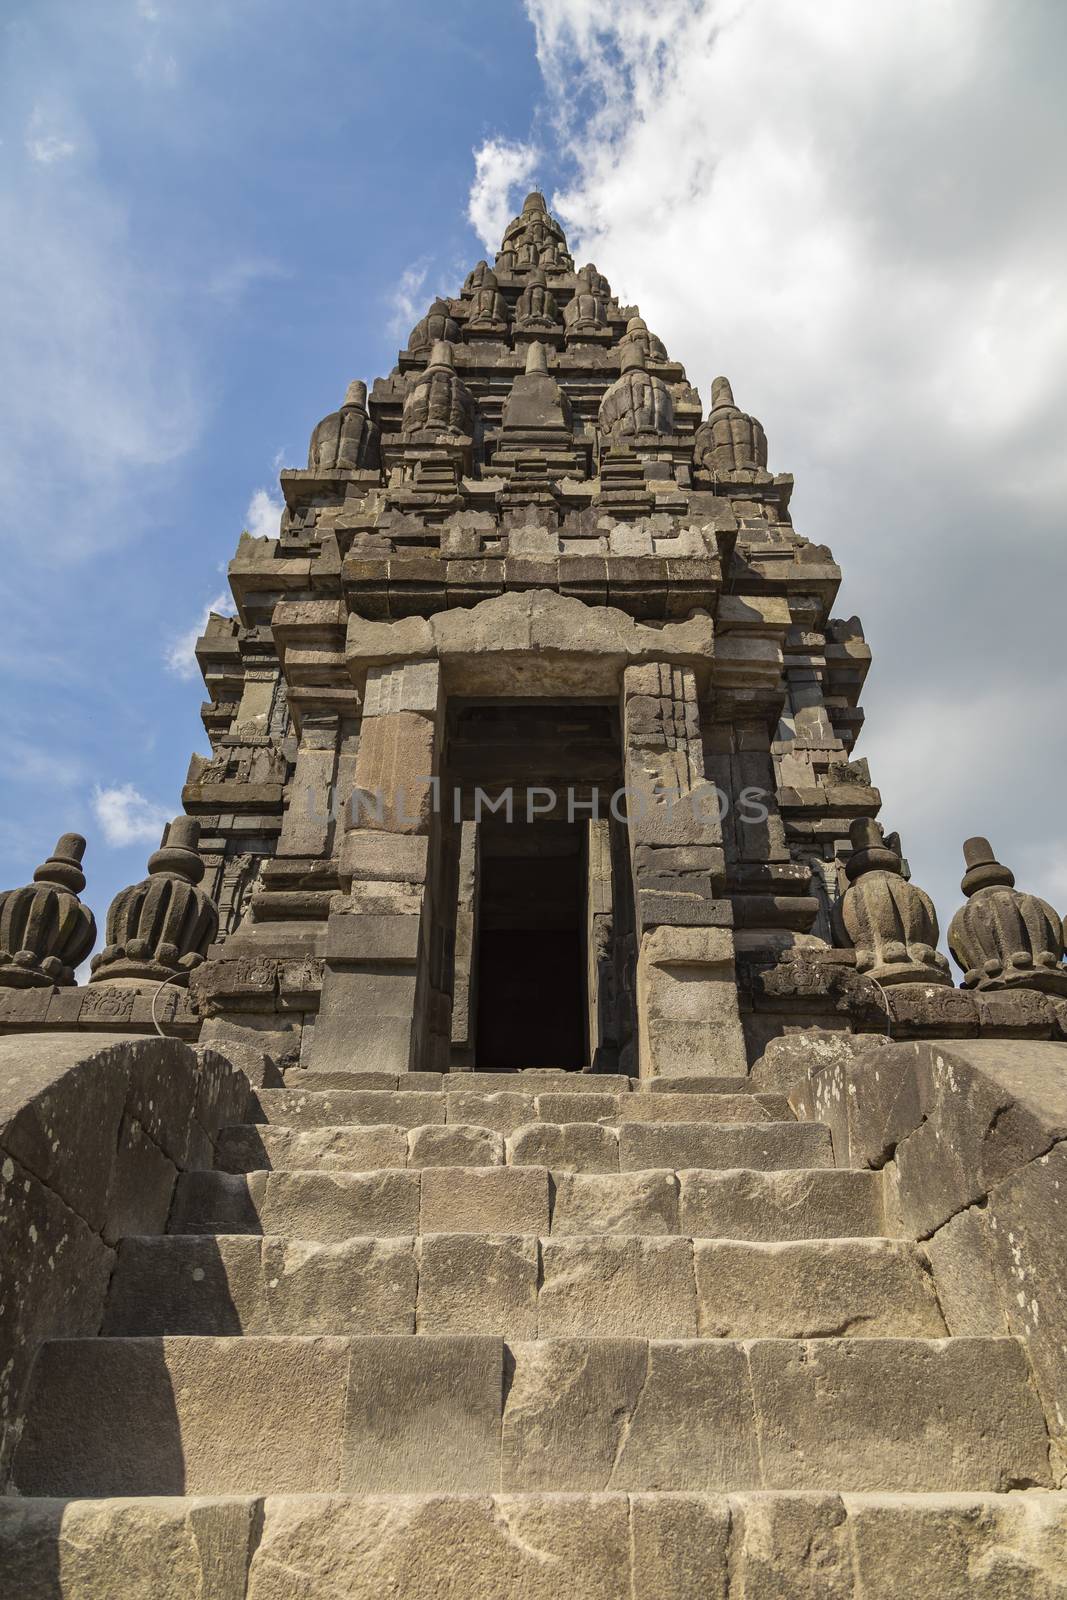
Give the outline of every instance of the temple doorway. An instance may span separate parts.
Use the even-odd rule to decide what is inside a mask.
[[[478,999],[476,1064],[482,1071],[535,1067],[578,1069],[587,1064],[586,972],[585,921],[587,868],[584,825],[574,822],[537,820],[483,827],[481,843],[477,993]]]

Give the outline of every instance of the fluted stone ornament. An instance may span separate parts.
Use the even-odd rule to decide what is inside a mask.
[[[515,429],[534,430],[557,429],[569,432],[574,424],[569,399],[549,371],[546,346],[535,340],[527,347],[525,373],[515,378],[502,410],[502,427],[505,432]]]
[[[464,297],[470,297],[486,283],[487,279],[491,279],[493,287],[497,285],[496,275],[485,260],[480,260],[468,275],[464,283],[463,290]]]
[[[871,818],[857,818],[850,827],[852,853],[844,867],[850,885],[835,908],[835,931],[841,945],[855,948],[857,971],[885,986],[904,983],[948,985],[952,982],[947,958],[936,949],[939,932],[937,916],[932,900],[906,877],[897,835],[884,836],[881,826]]]
[[[610,301],[612,293],[609,281],[592,262],[579,269],[577,276],[578,284],[599,297],[606,302]]]
[[[564,322],[567,333],[573,337],[585,334],[599,334],[607,328],[607,293],[601,291],[601,285],[607,291],[607,280],[602,278],[593,267],[585,267],[578,273],[574,295],[564,308]]]
[[[496,258],[497,268],[504,272],[525,271],[531,268],[544,267],[560,270],[570,270],[573,265],[562,230],[549,213],[543,195],[534,190],[526,198],[521,213],[506,227],[501,249]]]
[[[741,476],[749,479],[767,476],[767,442],[763,428],[757,419],[742,412],[735,404],[730,383],[724,376],[713,379],[711,409],[707,419],[696,432],[694,450],[696,462],[716,477]]]
[[[626,331],[619,345],[631,343],[640,345],[648,359],[661,362],[667,362],[669,358],[665,347],[658,337],[650,332],[644,319],[638,315],[628,319]]]
[[[607,441],[642,434],[670,434],[673,430],[673,401],[667,385],[657,376],[646,371],[646,356],[639,342],[632,342],[622,348],[620,376],[608,390],[600,404],[598,422],[602,437]]]
[[[417,378],[408,393],[403,406],[402,435],[409,437],[425,433],[456,438],[470,438],[474,429],[474,403],[471,395],[456,373],[452,344],[441,340],[434,346],[428,366]]]
[[[93,959],[91,982],[125,982],[173,979],[187,984],[189,971],[201,964],[219,926],[215,903],[199,885],[205,869],[197,850],[200,824],[194,819],[182,815],[165,828],[160,848],[148,860],[148,877],[119,893],[111,903],[107,919],[105,948]]]
[[[948,931],[949,949],[964,974],[962,987],[983,990],[1034,989],[1061,994],[1067,993],[1067,973],[1063,966],[1063,924],[1053,907],[1046,901],[1015,888],[1014,873],[996,859],[988,840],[978,835],[965,841],[963,848],[966,870],[960,885],[968,902],[955,913]]]
[[[96,926],[92,911],[78,899],[86,881],[80,865],[87,842],[82,836],[71,832],[60,837],[52,855],[35,870],[32,884],[0,893],[0,986],[24,988],[51,985],[73,985],[76,969],[95,944]]]
[[[449,303],[439,297],[432,305],[427,313],[413,328],[408,341],[408,348],[411,354],[424,357],[430,354],[435,343],[439,341],[457,341],[461,335],[459,325],[452,315]]]
[[[467,327],[472,330],[500,332],[506,330],[508,319],[508,306],[498,287],[498,281],[494,272],[486,266],[480,282],[472,291]]]
[[[514,324],[516,331],[551,331],[559,327],[562,321],[556,300],[548,288],[546,272],[539,267],[532,270],[516,306]]]
[[[313,431],[310,442],[308,470],[357,470],[364,467],[376,467],[379,463],[379,436],[377,427],[368,414],[366,384],[358,380],[349,384],[344,403],[340,409],[324,418]]]

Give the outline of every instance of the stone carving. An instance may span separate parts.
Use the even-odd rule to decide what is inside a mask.
[[[600,404],[598,422],[602,438],[611,440],[642,434],[670,434],[673,429],[673,405],[669,389],[663,380],[645,370],[645,354],[639,343],[633,342],[622,349],[622,374],[608,390]]]
[[[635,315],[628,320],[625,334],[620,342],[620,348],[632,343],[641,346],[647,359],[659,362],[667,362],[669,358],[665,347],[658,337],[650,333],[644,319]]]
[[[496,258],[497,269],[509,273],[539,266],[567,271],[573,266],[562,230],[548,212],[543,196],[535,190],[526,197],[521,214],[513,220],[505,231],[502,247]]]
[[[427,433],[458,438],[471,437],[474,426],[474,402],[468,390],[456,373],[452,344],[441,340],[434,347],[427,367],[414,383],[404,402],[402,432],[407,437]]]
[[[576,276],[578,283],[607,303],[611,301],[612,295],[610,284],[605,275],[601,274],[593,262],[581,267]]]
[[[261,743],[257,744],[230,743],[223,745],[208,759],[195,754],[191,759],[187,783],[207,787],[218,784],[237,782],[248,784],[284,784],[288,778],[289,764],[283,752],[274,744]]]
[[[480,282],[473,290],[471,297],[471,306],[467,325],[470,330],[486,331],[502,333],[506,331],[508,319],[508,309],[507,302],[499,291],[497,277],[487,265]]]
[[[606,303],[607,297],[600,289],[600,284],[606,286],[606,281],[591,267],[585,267],[577,276],[575,293],[564,309],[564,322],[568,335],[599,334],[607,328]]]
[[[754,418],[744,413],[735,405],[729,381],[723,376],[713,380],[711,410],[707,419],[696,432],[694,450],[696,462],[715,476],[741,475],[747,478],[767,475],[767,441],[761,424]]]
[[[949,948],[964,974],[963,987],[984,990],[1020,988],[1067,994],[1067,973],[1063,966],[1063,926],[1057,913],[1047,901],[1016,889],[1014,874],[996,859],[988,840],[979,836],[968,839],[963,847],[966,870],[960,885],[968,902],[955,913],[948,931]]]
[[[95,943],[96,927],[92,912],[78,897],[86,882],[80,865],[86,845],[84,837],[73,833],[61,836],[52,855],[34,871],[33,884],[0,893],[0,986],[23,988],[50,985],[71,985],[75,983],[74,969],[86,958]]]
[[[453,317],[448,302],[438,297],[427,313],[413,328],[408,340],[408,349],[414,355],[426,358],[431,352],[436,341],[457,341],[461,335],[459,325]]]
[[[849,827],[853,850],[844,867],[850,885],[834,910],[835,932],[841,945],[855,948],[857,971],[885,986],[903,983],[952,984],[948,961],[936,948],[939,931],[935,908],[930,898],[903,875],[903,862],[897,835],[884,836],[881,826],[871,818],[859,817]]]
[[[505,431],[513,429],[557,429],[569,431],[572,425],[571,407],[567,397],[549,371],[545,346],[535,341],[528,346],[525,373],[515,379],[503,408],[502,425]]]
[[[205,869],[196,848],[200,824],[193,818],[179,817],[165,828],[160,848],[149,859],[146,879],[118,893],[108,912],[105,948],[93,959],[91,982],[174,978],[187,983],[189,971],[200,964],[219,927],[216,905],[198,885]]]
[[[379,465],[379,436],[377,427],[367,412],[367,384],[357,380],[349,384],[344,403],[340,409],[324,418],[313,431],[310,444],[308,470],[356,470],[364,467],[375,468]]]
[[[516,307],[514,322],[516,331],[553,331],[561,325],[561,317],[556,300],[548,288],[546,272],[541,268],[535,268],[530,274]]]
[[[219,897],[221,930],[227,936],[237,931],[248,912],[254,892],[258,886],[264,857],[250,852],[240,852],[227,861],[223,869]]]
[[[463,286],[463,298],[469,298],[485,284],[487,279],[491,279],[493,288],[497,286],[496,275],[485,260],[480,260],[468,275]]]

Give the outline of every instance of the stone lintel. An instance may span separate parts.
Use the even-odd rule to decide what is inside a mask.
[[[545,696],[554,694],[587,699],[615,697],[626,666],[663,660],[692,668],[702,689],[707,686],[713,655],[713,623],[705,613],[658,627],[640,623],[612,607],[586,605],[583,601],[543,589],[504,594],[466,609],[452,609],[427,617],[408,617],[396,622],[379,622],[352,615],[348,625],[347,654],[349,669],[358,686],[371,668],[433,659],[440,662],[448,690],[464,694]]]

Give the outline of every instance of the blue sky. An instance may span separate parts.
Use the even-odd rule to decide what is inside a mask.
[[[1067,10],[1042,0],[870,0],[455,0],[388,7],[343,0],[299,8],[272,0],[8,0],[0,30],[6,91],[0,113],[0,261],[7,374],[0,402],[3,741],[0,745],[0,883],[21,883],[63,830],[87,834],[88,898],[101,922],[113,891],[140,875],[160,819],[176,812],[190,752],[208,748],[198,717],[202,685],[180,669],[243,526],[268,531],[279,465],[303,464],[310,427],[341,400],[347,380],[387,372],[408,329],[438,290],[454,290],[536,177],[568,227],[573,247],[641,308],[704,394],[720,369],[768,429],[772,467],[797,473],[797,528],[831,547],[847,573],[840,613],[860,612],[875,652],[862,745],[920,881],[935,894],[944,926],[958,902],[959,841],[986,831],[1023,878],[1067,908],[1062,687],[1067,310],[1063,290],[1067,122],[1058,89]]]

